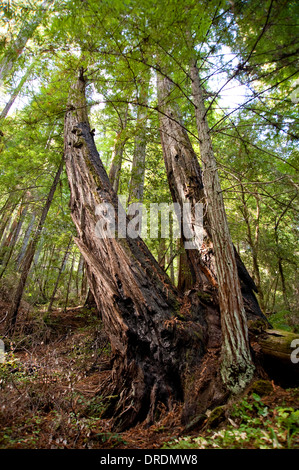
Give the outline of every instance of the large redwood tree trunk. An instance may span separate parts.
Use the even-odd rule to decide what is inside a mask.
[[[115,417],[115,426],[119,430],[129,427],[142,420],[152,423],[160,402],[170,409],[177,402],[184,402],[182,416],[186,422],[199,412],[223,402],[229,393],[224,386],[219,371],[219,353],[221,345],[221,332],[219,310],[214,300],[194,289],[183,295],[179,294],[140,238],[132,238],[118,232],[114,238],[105,237],[103,220],[108,216],[97,206],[104,202],[114,207],[116,228],[122,212],[118,213],[118,198],[111,184],[98,154],[88,120],[85,96],[85,80],[81,71],[79,78],[71,88],[65,120],[65,160],[71,194],[70,204],[72,216],[78,235],[75,240],[85,260],[89,284],[95,299],[111,344],[113,355],[111,382],[102,393],[114,396],[106,413]],[[125,217],[126,224],[131,222]]]

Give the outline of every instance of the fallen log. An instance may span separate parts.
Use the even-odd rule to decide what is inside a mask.
[[[256,339],[261,347],[263,354],[268,356],[275,357],[281,360],[288,361],[292,362],[291,355],[295,360],[297,356],[299,362],[299,334],[294,333],[282,330],[267,329]],[[298,348],[298,353],[296,356],[296,348]]]
[[[262,356],[262,363],[265,370],[268,374],[275,382],[284,387],[299,387],[299,334],[283,330],[269,329],[265,329],[262,333],[256,336],[256,340],[260,347]]]

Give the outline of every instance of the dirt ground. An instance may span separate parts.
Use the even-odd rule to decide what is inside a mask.
[[[0,385],[0,448],[13,449],[21,448],[36,449],[77,448],[116,449],[159,449],[168,442],[188,435],[195,438],[199,435],[205,436],[206,430],[205,422],[201,424],[201,429],[186,430],[180,423],[180,404],[170,411],[162,410],[154,426],[145,427],[142,423],[123,433],[114,433],[111,420],[101,418],[107,402],[101,397],[101,391],[110,378],[110,346],[101,324],[95,313],[81,307],[70,309],[66,312],[57,309],[47,316],[41,311],[32,313],[28,305],[24,304],[19,319],[17,330],[13,341],[5,341],[6,351],[5,363],[1,364]],[[290,389],[286,390],[269,381],[271,385],[263,395],[263,403],[270,409],[280,406],[298,408],[299,394]],[[0,335],[4,325],[5,316],[9,303],[0,302]],[[223,426],[223,422],[218,425]]]

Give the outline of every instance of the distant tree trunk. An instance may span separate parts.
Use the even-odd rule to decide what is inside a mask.
[[[207,205],[207,209],[215,256],[221,318],[222,342],[222,360],[221,371],[223,380],[227,387],[237,393],[244,389],[253,377],[254,367],[251,355],[246,317],[239,279],[235,253],[228,226],[217,167],[206,117],[206,110],[204,104],[203,92],[195,59],[190,64],[190,73],[192,84],[192,91],[195,107],[195,112],[203,170],[202,177]]]
[[[42,258],[39,266],[38,269],[33,260],[32,266],[35,268],[33,273],[32,280],[32,284],[37,285],[38,285],[39,289],[39,292],[41,296],[42,302],[45,303],[47,299],[45,294],[44,287],[44,283],[46,275],[47,275],[46,266],[48,255],[48,250],[44,248]],[[42,241],[40,241],[39,246],[42,245]],[[30,274],[31,270],[29,273]]]
[[[4,240],[2,240],[2,238],[4,234],[10,219],[11,215],[12,214],[8,211],[6,211],[3,215],[2,220],[1,218],[0,235],[0,239],[2,243],[1,246],[3,245]]]
[[[55,297],[58,287],[61,276],[66,264],[67,260],[69,256],[70,251],[69,251],[73,238],[72,236],[71,236],[68,243],[67,248],[64,254],[56,280],[54,288],[52,293],[47,311],[47,313],[50,313],[52,310],[53,302],[54,304]]]
[[[0,121],[6,118],[9,112],[15,101],[22,89],[24,85],[30,76],[31,73],[34,65],[33,63],[27,70],[17,86],[13,92],[9,100],[3,109],[0,115]]]
[[[21,226],[27,211],[27,209],[22,202],[15,217],[12,223],[8,234],[3,244],[3,247],[6,248],[10,247],[16,240],[16,235],[18,235],[20,231]]]
[[[6,214],[8,215],[4,215],[3,222],[3,232],[1,241],[0,246],[0,265],[1,263],[1,259],[2,259],[4,254],[2,249],[3,249],[7,236],[8,235],[10,226],[11,226],[12,220],[11,214]],[[5,217],[5,221],[4,219]]]
[[[290,311],[291,310],[287,294],[287,291],[286,286],[284,273],[282,261],[284,260],[279,256],[278,261],[278,266],[281,282],[283,298],[285,306],[286,309]]]
[[[85,261],[83,262],[82,271],[81,289],[80,298],[81,296],[81,301],[86,299],[87,291],[87,284],[88,286],[87,277],[86,267],[86,263]]]
[[[18,240],[22,225],[24,221],[27,211],[27,206],[21,205],[18,214],[14,220],[11,227],[10,232],[5,241],[1,249],[2,253],[1,264],[3,264],[3,268],[0,274],[0,279],[3,276],[9,264],[9,262],[15,249],[15,246]]]
[[[76,296],[78,300],[80,299],[79,288],[80,276],[82,276],[83,268],[83,257],[80,252],[79,260],[78,265],[78,266],[76,274]]]
[[[36,216],[34,213],[31,216],[31,218],[28,226],[25,232],[25,233],[21,249],[17,259],[16,264],[17,268],[19,268],[25,255],[26,251],[30,238],[34,225],[34,224]]]
[[[277,273],[274,281],[272,301],[272,306],[270,310],[271,313],[274,313],[275,309],[276,300],[276,296],[278,284],[279,278],[279,273]]]
[[[50,248],[49,253],[49,255],[47,261],[47,266],[45,272],[44,278],[43,279],[42,290],[45,301],[46,300],[49,298],[48,293],[48,288],[49,278],[50,272],[52,268],[54,256],[56,250],[56,246],[54,245]]]
[[[89,289],[87,295],[84,305],[87,309],[97,311],[99,316],[101,316],[100,312],[98,312],[97,304],[92,291],[93,290]]]
[[[73,272],[75,258],[74,255],[73,255],[71,267],[70,271],[69,276],[67,287],[66,297],[64,311],[66,312],[68,304],[69,298],[69,296],[71,284]]]
[[[260,209],[258,197],[256,197],[257,207],[255,225],[255,232],[253,235],[252,231],[248,209],[246,202],[243,184],[240,185],[242,193],[241,194],[243,207],[241,208],[242,214],[244,218],[247,230],[247,239],[251,249],[253,268],[253,279],[257,288],[259,301],[261,307],[263,311],[265,311],[264,298],[263,292],[261,288],[261,281],[260,270],[258,261],[259,243],[259,227]]]
[[[283,211],[277,219],[275,223],[274,229],[274,233],[278,262],[278,266],[282,289],[283,297],[286,309],[291,310],[287,295],[287,291],[286,286],[282,261],[283,263],[283,259],[279,242],[279,226],[281,222],[281,221],[287,212],[295,198],[297,198],[297,191],[296,193],[290,200]]]
[[[45,14],[47,9],[53,2],[53,0],[44,0],[41,6],[37,10],[34,16],[30,22],[25,21],[15,41],[7,47],[6,53],[4,55],[0,64],[0,85],[6,80],[14,65],[17,59],[22,53],[28,41],[33,35],[36,29],[40,24]]]
[[[1,247],[2,247],[4,243],[6,238],[4,235],[8,225],[11,219],[11,217],[13,213],[16,208],[19,201],[15,201],[13,197],[9,196],[1,210],[1,216],[0,233]]]
[[[27,279],[41,234],[55,191],[58,184],[63,167],[63,160],[58,169],[51,187],[36,230],[27,248],[23,263],[22,270],[17,286],[14,292],[6,323],[6,334],[11,335],[14,333],[19,307],[23,294]]]
[[[136,133],[134,145],[134,149],[131,176],[129,186],[129,194],[128,203],[135,202],[143,202],[145,167],[146,143],[147,110],[149,91],[149,71],[147,75],[141,82],[138,100],[138,104],[136,126]]]

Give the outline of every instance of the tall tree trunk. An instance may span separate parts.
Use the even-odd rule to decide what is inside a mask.
[[[2,246],[6,249],[12,245],[16,240],[16,235],[18,235],[19,234],[22,223],[27,211],[27,206],[26,208],[22,202],[18,210],[17,214],[12,222],[9,232]]]
[[[282,260],[283,262],[283,258],[281,252],[281,248],[279,242],[279,226],[283,218],[287,212],[295,198],[297,197],[297,191],[296,193],[291,199],[275,222],[274,231],[274,235],[276,244],[276,248],[278,260],[278,264],[279,274],[281,279],[281,283],[284,302],[287,310],[290,310],[290,305],[288,300],[286,287],[284,274]]]
[[[23,294],[27,279],[34,257],[35,253],[48,212],[57,186],[60,178],[63,167],[63,160],[58,169],[51,187],[35,233],[27,248],[23,263],[22,270],[17,286],[14,292],[12,302],[8,314],[6,322],[6,334],[11,335],[14,333],[19,307]]]
[[[201,238],[195,231],[195,241],[196,249],[187,249],[185,255],[188,261],[193,281],[193,285],[216,294],[218,285],[215,256],[211,230],[211,225],[207,212],[206,198],[203,185],[201,169],[187,132],[184,128],[178,107],[170,97],[174,87],[168,77],[162,77],[158,74],[157,78],[158,100],[160,115],[160,128],[162,148],[169,185],[173,201],[182,207],[184,203],[189,203],[194,217],[196,203],[203,203],[204,207],[203,216],[203,241],[201,245]],[[256,287],[236,250],[234,250],[246,311],[250,315],[258,315],[263,316],[255,296]],[[187,241],[182,228],[182,238],[184,243]]]
[[[1,251],[2,253],[1,264],[4,264],[0,274],[0,278],[2,278],[9,264],[9,262],[15,249],[16,244],[20,233],[23,222],[27,212],[27,207],[22,204],[18,212],[17,216],[14,220],[11,227],[10,232],[5,241],[2,247]]]
[[[47,267],[46,267],[44,276],[43,280],[42,289],[43,295],[45,300],[49,300],[48,291],[49,276],[51,271],[52,265],[53,260],[56,248],[55,244],[54,246],[53,244],[52,246],[49,250],[49,256],[47,260]]]
[[[259,301],[261,307],[263,311],[265,311],[264,298],[263,292],[261,288],[261,280],[259,264],[258,260],[259,244],[259,225],[260,211],[259,200],[256,196],[257,207],[255,225],[255,231],[253,235],[252,231],[249,213],[245,197],[245,194],[243,184],[241,184],[242,198],[242,202],[243,206],[241,209],[245,222],[247,230],[247,240],[250,246],[251,250],[253,269],[253,279],[255,284],[257,288]]]
[[[206,117],[206,110],[204,104],[203,92],[199,77],[196,61],[192,60],[190,67],[190,74],[192,82],[192,91],[195,107],[195,112],[200,148],[201,159],[203,167],[202,177],[207,205],[207,209],[215,256],[221,317],[222,343],[222,359],[221,372],[224,383],[234,392],[240,392],[249,383],[253,376],[254,366],[251,356],[246,318],[234,249],[228,226],[217,167]]]
[[[5,242],[6,238],[6,230],[9,225],[10,220],[13,213],[16,208],[19,201],[19,200],[15,201],[13,197],[10,195],[6,201],[4,205],[1,210],[1,214],[0,235],[0,239],[1,243],[0,248],[1,250],[1,248]]]
[[[283,265],[282,263],[283,259],[279,256],[278,261],[278,266],[281,282],[283,298],[285,306],[286,309],[290,311],[291,310],[289,301],[287,295],[287,291],[286,286],[284,273],[283,269]]]

